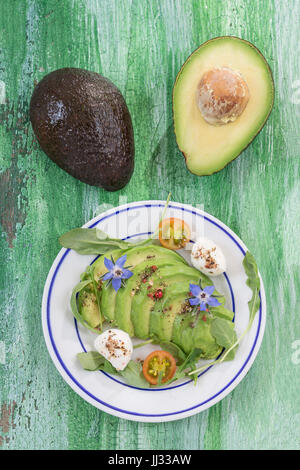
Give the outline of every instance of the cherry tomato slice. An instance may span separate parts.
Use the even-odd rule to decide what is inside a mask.
[[[188,224],[184,220],[177,218],[169,218],[161,220],[159,227],[159,235],[160,243],[165,247],[172,250],[177,250],[184,247],[190,240],[191,233]]]
[[[176,360],[169,352],[161,350],[156,350],[149,354],[146,358],[143,364],[143,372],[144,376],[149,383],[153,385],[157,384],[160,378],[162,383],[166,382],[174,376],[176,368]]]

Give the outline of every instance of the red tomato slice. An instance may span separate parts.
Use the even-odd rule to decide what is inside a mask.
[[[154,351],[147,356],[143,364],[143,372],[144,376],[149,383],[153,385],[157,384],[160,377],[162,383],[166,382],[174,376],[176,369],[176,360],[168,351],[158,350]]]

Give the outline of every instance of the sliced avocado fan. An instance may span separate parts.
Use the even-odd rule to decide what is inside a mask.
[[[93,328],[100,327],[102,320],[125,331],[130,335],[143,339],[154,338],[158,343],[165,341],[172,342],[178,346],[188,355],[194,347],[202,350],[201,357],[208,359],[218,356],[222,348],[217,343],[210,330],[211,321],[219,316],[231,323],[235,314],[224,307],[225,298],[215,290],[214,295],[219,295],[220,306],[214,307],[208,316],[203,312],[194,313],[188,301],[190,288],[190,283],[195,284],[201,283],[202,288],[213,283],[208,277],[189,265],[178,253],[157,245],[150,245],[143,247],[135,247],[125,250],[115,249],[96,259],[92,265],[95,280],[82,289],[77,297],[78,307],[83,319]],[[133,274],[117,292],[109,285],[102,283],[101,278],[107,271],[103,258],[112,256],[115,261],[125,254],[127,255],[126,262]],[[87,280],[87,273],[82,273],[81,280]],[[100,301],[100,312],[97,297]],[[94,292],[97,285],[98,293]]]

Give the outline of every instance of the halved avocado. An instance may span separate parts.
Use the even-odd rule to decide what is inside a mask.
[[[177,75],[173,91],[173,111],[174,125],[177,143],[185,158],[188,170],[197,175],[209,175],[219,171],[239,155],[262,129],[272,109],[274,98],[274,84],[270,67],[261,53],[254,45],[247,41],[230,36],[211,39],[200,46],[186,61]],[[245,85],[247,97],[240,110],[240,115],[237,113],[229,118],[217,123],[208,122],[205,111],[199,102],[199,89],[203,90],[203,79],[207,79],[209,72],[224,70],[227,74],[232,72],[232,77],[240,77],[241,81]],[[205,92],[210,94],[202,94],[207,101],[201,104],[207,109],[211,103],[209,101],[215,90],[206,88]],[[219,102],[222,107],[228,104],[228,88]]]

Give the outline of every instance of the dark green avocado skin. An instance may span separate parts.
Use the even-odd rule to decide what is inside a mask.
[[[130,181],[134,168],[134,137],[131,117],[125,101],[120,91],[111,81],[97,73],[77,68],[63,68],[54,71],[45,76],[35,87],[30,104],[30,118],[34,132],[43,151],[59,166],[74,177],[88,184],[101,187],[110,191],[115,191],[121,189]]]

